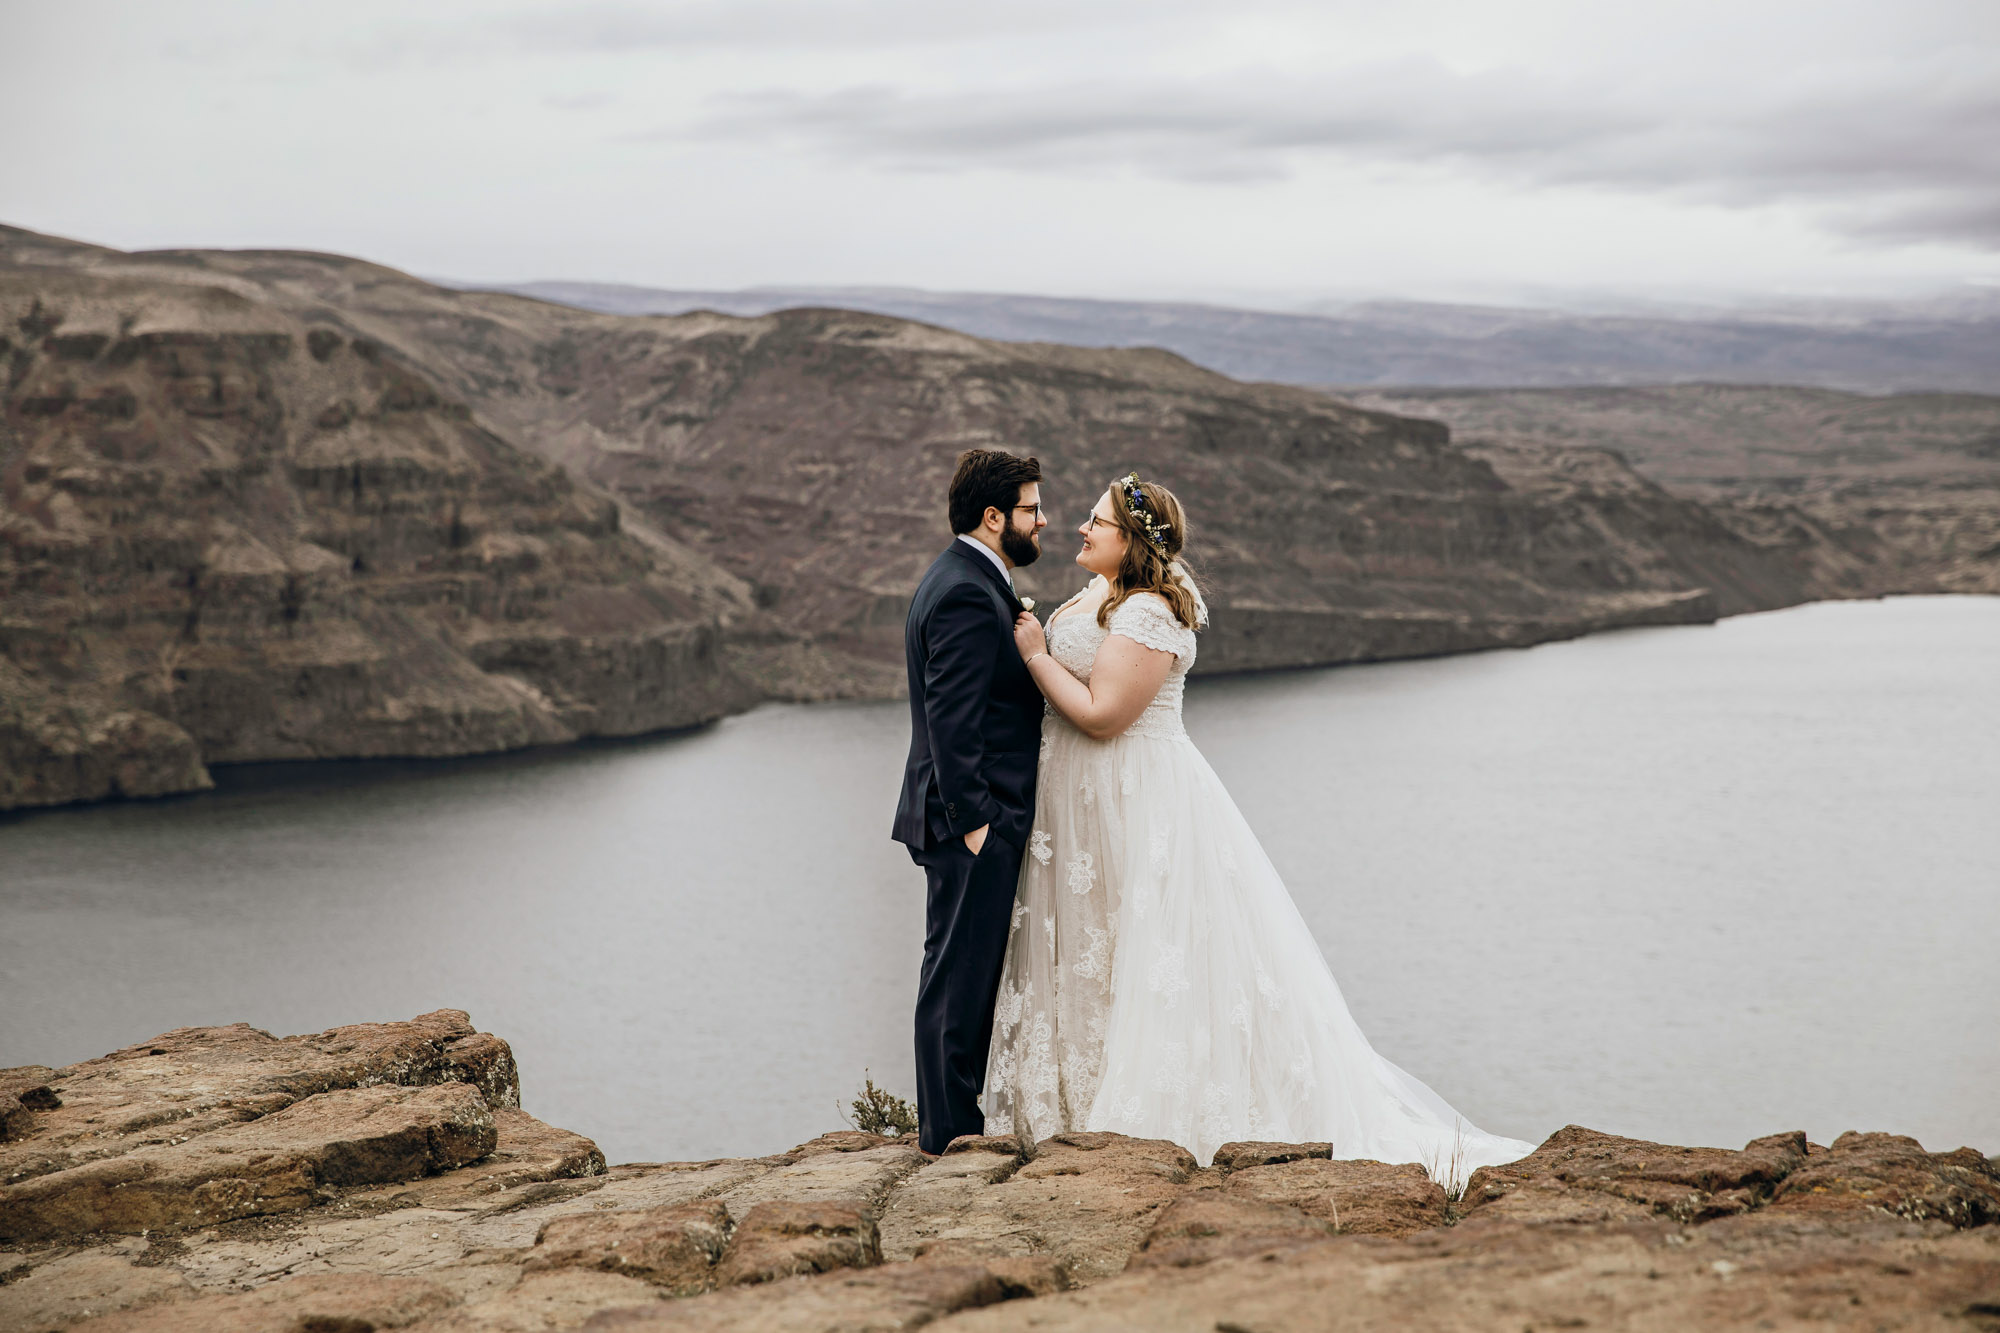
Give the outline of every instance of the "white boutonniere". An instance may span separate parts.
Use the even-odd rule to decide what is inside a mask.
[[[1031,597],[1022,596],[1018,600],[1023,609],[1031,613],[1035,610],[1036,604],[1035,600]]]

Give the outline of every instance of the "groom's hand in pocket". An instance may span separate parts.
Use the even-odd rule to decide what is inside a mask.
[[[990,831],[990,825],[985,825],[966,834],[963,839],[967,848],[975,857],[979,854]]]

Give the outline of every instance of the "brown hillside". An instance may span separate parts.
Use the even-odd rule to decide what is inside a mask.
[[[234,760],[463,753],[693,724],[740,706],[749,694],[722,665],[722,620],[749,605],[743,588],[710,567],[623,534],[617,505],[498,435],[420,369],[340,324],[287,310],[251,290],[107,271],[0,268],[0,363],[8,367],[0,455],[0,807],[205,786],[204,763]]]
[[[1645,476],[1704,503],[1745,533],[1774,534],[1804,516],[1816,528],[1871,542],[1875,582],[1897,590],[2000,594],[2000,397],[1973,394],[1905,393],[1877,396],[1792,386],[1689,384],[1579,389],[1381,390],[1356,394],[1356,402],[1448,423],[1456,439],[1474,450],[1613,448]]]
[[[1789,511],[1760,529],[1669,493],[1603,452],[1544,448],[1459,450],[1438,424],[1359,409],[1303,388],[1234,382],[1167,353],[992,342],[885,316],[803,309],[759,317],[600,315],[504,294],[456,292],[341,256],[261,252],[123,253],[0,229],[0,354],[11,369],[0,424],[0,673],[0,806],[197,786],[202,762],[363,754],[447,754],[687,724],[764,696],[888,695],[898,688],[900,628],[908,590],[947,537],[940,498],[957,452],[980,443],[1037,453],[1057,523],[1024,587],[1054,598],[1078,585],[1068,530],[1111,476],[1135,466],[1181,493],[1197,525],[1191,553],[1215,609],[1201,664],[1211,671],[1332,663],[1531,643],[1613,625],[1671,622],[1887,589],[1871,539]]]

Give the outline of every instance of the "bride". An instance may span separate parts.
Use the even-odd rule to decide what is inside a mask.
[[[1098,577],[1051,616],[1046,632],[1030,613],[1017,620],[1016,643],[1047,703],[1040,753],[1037,804],[1010,927],[982,1104],[988,1133],[1044,1138],[1068,1130],[1105,1130],[1180,1143],[1205,1164],[1229,1140],[1331,1141],[1334,1158],[1418,1163],[1459,1183],[1473,1167],[1521,1158],[1533,1145],[1475,1130],[1432,1090],[1375,1052],[1350,1016],[1335,978],[1271,862],[1181,722],[1183,687],[1207,610],[1179,555],[1186,528],[1180,503],[1163,487],[1130,474],[1111,484],[1084,525],[1078,563]]]

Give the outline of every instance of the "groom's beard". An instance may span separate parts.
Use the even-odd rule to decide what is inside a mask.
[[[1041,552],[1032,528],[1025,532],[1013,526],[1011,514],[1009,522],[1000,535],[999,540],[1002,552],[1015,568],[1026,566],[1036,562]]]

